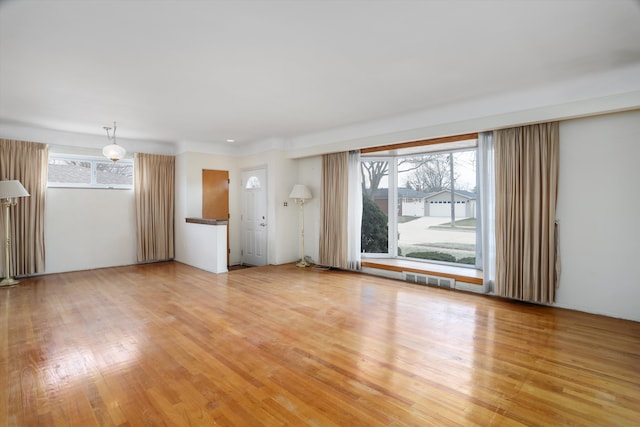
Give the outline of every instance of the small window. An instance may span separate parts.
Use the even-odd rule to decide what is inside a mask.
[[[261,183],[258,177],[254,176],[251,176],[247,181],[245,188],[248,189],[257,189],[261,188]]]
[[[121,160],[117,162],[113,162],[102,158],[56,154],[49,155],[48,176],[48,187],[102,188],[133,189],[133,161],[129,159]]]

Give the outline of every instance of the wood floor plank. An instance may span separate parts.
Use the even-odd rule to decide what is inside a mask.
[[[137,426],[141,425],[316,426],[459,426],[640,425],[640,323],[422,286],[357,273],[296,268],[292,265],[251,268],[215,275],[175,262],[169,262],[40,276],[24,280],[19,286],[0,289],[0,426]]]

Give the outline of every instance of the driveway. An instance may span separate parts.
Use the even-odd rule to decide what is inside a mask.
[[[450,222],[450,218],[440,217],[422,217],[408,222],[398,224],[398,229],[399,237],[398,242],[403,254],[405,254],[410,251],[421,250],[435,250],[450,253],[456,257],[471,256],[475,256],[475,248],[476,236],[475,229],[467,228],[437,228],[437,226]]]

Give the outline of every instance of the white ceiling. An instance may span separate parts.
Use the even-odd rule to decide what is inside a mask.
[[[222,143],[231,138],[239,144],[275,137],[287,138],[513,91],[542,87],[569,79],[640,63],[640,4],[637,0],[549,1],[530,0],[332,1],[184,1],[10,0],[0,2],[0,120],[4,122],[74,132],[102,134],[102,127],[116,120],[120,137],[176,142],[187,141]]]

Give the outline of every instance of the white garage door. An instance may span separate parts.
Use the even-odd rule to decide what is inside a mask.
[[[436,202],[434,203],[430,203],[429,208],[429,216],[440,217],[450,217],[451,213],[451,206],[450,202]],[[462,218],[466,216],[466,211],[464,203],[457,203],[455,212],[456,218]]]

